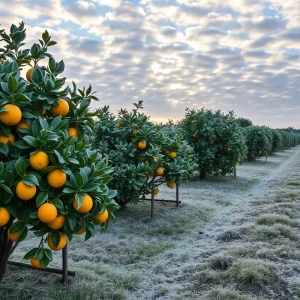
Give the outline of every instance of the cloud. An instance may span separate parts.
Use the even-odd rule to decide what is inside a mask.
[[[143,0],[139,1],[113,0],[72,1],[52,0],[47,2],[27,0],[11,0],[1,15],[1,27],[9,28],[11,22],[17,23],[23,19],[27,25],[28,41],[29,46],[39,38],[46,27],[58,45],[49,49],[57,60],[64,59],[66,66],[65,74],[70,84],[73,79],[80,86],[92,84],[101,101],[93,104],[94,108],[106,104],[111,106],[114,111],[124,108],[131,109],[131,103],[141,99],[145,101],[146,112],[158,120],[170,118],[179,119],[184,117],[184,107],[221,109],[225,111],[233,110],[239,115],[253,119],[254,123],[266,124],[275,127],[286,125],[300,127],[299,115],[300,111],[299,95],[300,63],[300,2],[296,0],[264,0],[260,1],[246,0]]]

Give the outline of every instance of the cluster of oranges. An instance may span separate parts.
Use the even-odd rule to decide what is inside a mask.
[[[60,215],[55,205],[48,201],[39,206],[37,210],[37,216],[40,221],[48,225],[49,229],[60,230],[64,225],[65,219],[65,215]],[[0,112],[0,121],[4,124],[11,127],[11,129],[16,130],[23,128],[30,130],[30,126],[22,117],[22,111],[17,105],[9,103],[3,106],[5,111]],[[29,156],[29,163],[31,168],[36,171],[42,171],[49,166],[49,155],[41,149],[37,149],[37,151]],[[33,184],[29,185],[21,179],[16,186],[16,195],[20,200],[25,201],[31,200],[37,194],[37,187]],[[67,180],[67,174],[58,168],[51,171],[47,174],[47,182],[51,188],[58,189],[64,186]],[[93,208],[93,199],[87,194],[82,196],[82,204],[79,208],[76,200],[72,201],[74,210],[81,214],[86,214]],[[50,109],[53,116],[60,116],[65,117],[68,113],[70,108],[67,100],[60,98],[57,105],[52,105]],[[57,246],[53,242],[53,231],[47,236],[47,245],[53,250],[59,250],[64,248],[67,244],[67,235],[63,232],[58,230],[60,238]],[[0,227],[4,226],[10,221],[11,215],[8,209],[4,207],[0,207]],[[7,144],[9,141],[12,145],[16,140],[16,136],[12,133],[8,136],[0,135],[0,142]],[[23,230],[12,232],[8,229],[8,238],[15,242],[18,240]],[[96,215],[95,218],[99,223],[104,223],[108,218],[108,210]],[[78,129],[71,127],[68,130],[68,135],[73,136],[79,139]],[[33,266],[39,268],[43,267],[40,260],[32,257],[30,260]],[[34,69],[32,68],[27,72],[26,76],[27,80],[31,81],[31,76]],[[85,232],[84,221],[83,225],[75,234],[81,234]],[[45,114],[46,110],[39,110],[40,114]]]

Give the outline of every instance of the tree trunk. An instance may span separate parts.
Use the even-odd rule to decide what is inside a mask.
[[[3,279],[7,268],[7,264],[12,251],[13,243],[8,237],[8,231],[9,227],[7,226],[5,226],[0,228],[0,282]]]
[[[199,174],[200,172],[200,179],[204,179],[206,176],[206,172],[202,169],[201,168]]]

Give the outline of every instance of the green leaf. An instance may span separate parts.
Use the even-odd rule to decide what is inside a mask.
[[[71,194],[75,193],[75,190],[71,188],[67,187],[65,187],[62,192],[66,194]]]
[[[84,184],[84,179],[83,177],[79,172],[76,176],[76,185],[79,190]]]
[[[56,150],[54,150],[54,154],[55,153],[58,160],[60,164],[64,164],[65,162],[65,161],[62,155]]]
[[[0,183],[0,188],[6,191],[7,193],[12,194],[12,193],[11,189],[7,186],[3,184]]]
[[[3,143],[0,142],[0,153],[5,154],[3,155],[7,155],[9,151],[9,149],[7,145]]]
[[[58,209],[63,210],[64,208],[63,202],[59,199],[57,198],[52,200],[51,199],[51,203]]]
[[[75,227],[76,225],[76,217],[70,216],[69,215],[67,219],[68,225],[72,231]]]
[[[18,84],[14,76],[12,75],[11,75],[8,80],[8,88],[12,94],[13,93],[18,89]]]
[[[51,240],[54,246],[57,247],[60,241],[60,236],[59,232],[55,230],[56,231],[52,231],[51,236]],[[47,237],[50,238],[50,235]]]
[[[40,192],[36,199],[36,206],[38,207],[44,203],[48,200],[48,193],[46,192]]]
[[[75,195],[75,201],[76,201],[78,205],[77,209],[78,209],[82,206],[83,202],[83,199],[81,195],[77,193]]]
[[[25,172],[26,168],[26,164],[24,159],[21,157],[19,157],[15,163],[15,165],[16,171],[18,175],[23,176]]]
[[[23,140],[29,144],[30,146],[35,147],[37,148],[39,144],[38,140],[32,136],[25,136],[24,135]]]
[[[23,180],[24,183],[31,186],[35,185],[38,186],[39,184],[39,180],[37,176],[33,173],[28,173],[27,175],[26,173],[26,177],[25,175],[22,180]]]
[[[27,143],[26,142],[22,140],[19,140],[15,142],[14,145],[15,146],[20,149],[28,149],[32,147],[32,146]]]

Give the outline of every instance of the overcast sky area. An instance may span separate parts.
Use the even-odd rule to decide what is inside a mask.
[[[274,127],[300,127],[300,0],[134,0],[128,1],[114,0],[73,1],[69,0],[10,0],[0,14],[1,28],[8,29],[11,23],[26,22],[28,47],[40,37],[45,28],[58,44],[49,50],[57,61],[63,59],[66,65],[65,74],[69,83],[74,80],[79,87],[92,85],[101,101],[93,103],[93,107],[110,105],[112,111],[116,112],[121,108],[132,109],[132,104],[140,99],[144,100],[145,111],[153,120],[162,121],[169,119],[179,120],[184,117],[186,107],[196,109],[205,108],[224,111],[233,110],[237,116],[249,118],[256,124]]]

